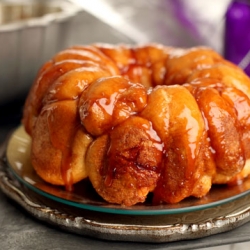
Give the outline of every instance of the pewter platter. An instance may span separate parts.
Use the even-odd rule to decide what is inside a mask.
[[[41,180],[34,173],[28,157],[30,144],[30,139],[21,126],[14,131],[7,143],[7,145],[3,145],[2,150],[0,174],[0,186],[3,192],[22,206],[29,212],[37,218],[69,231],[98,238],[112,240],[154,242],[167,242],[185,239],[191,239],[198,238],[230,230],[243,224],[249,221],[250,209],[249,203],[250,199],[249,189],[250,185],[250,181],[247,180],[239,186],[231,187],[217,187],[213,188],[208,196],[203,199],[188,199],[176,205],[165,205],[153,206],[147,203],[134,206],[130,208],[123,208],[117,205],[111,205],[102,200],[90,187],[88,183],[84,183],[80,184],[80,190],[87,187],[89,195],[76,191],[72,194],[67,193],[62,189],[56,191]]]

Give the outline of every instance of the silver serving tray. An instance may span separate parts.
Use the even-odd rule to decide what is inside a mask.
[[[59,202],[36,192],[17,178],[9,164],[6,158],[6,150],[14,136],[19,136],[20,128],[18,128],[2,146],[0,150],[0,188],[5,194],[19,204],[32,215],[38,219],[44,221],[64,230],[87,236],[103,239],[119,241],[148,242],[154,243],[158,242],[170,242],[180,240],[195,239],[231,230],[249,221],[250,217],[250,197],[249,192],[244,191],[244,195],[239,196],[225,203],[203,209],[200,209],[188,212],[146,215],[120,214],[109,212],[101,212],[88,209],[84,209]]]

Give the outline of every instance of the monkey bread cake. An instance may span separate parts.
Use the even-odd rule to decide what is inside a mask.
[[[72,190],[75,183],[85,179],[89,180],[96,191],[107,202],[129,206],[144,202],[150,192],[153,197],[152,203],[176,203],[190,196],[199,197],[205,196],[214,184],[234,184],[242,181],[250,174],[250,79],[240,68],[226,60],[210,48],[196,47],[187,49],[168,47],[158,44],[150,44],[133,46],[127,45],[92,44],[88,46],[73,46],[58,53],[40,69],[26,100],[22,122],[26,131],[32,137],[31,161],[36,173],[49,184],[65,186],[67,190]]]

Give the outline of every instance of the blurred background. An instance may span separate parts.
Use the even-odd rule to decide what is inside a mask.
[[[240,66],[250,75],[250,0],[241,0],[235,1],[227,0],[108,0],[0,0],[0,145],[11,130],[20,124],[24,100],[40,66],[57,52],[69,46],[77,44],[86,44],[102,42],[115,44],[119,43],[140,44],[151,42],[156,42],[171,46],[187,47],[196,46],[209,46]],[[238,244],[233,246],[218,247],[212,249],[249,249],[249,245]]]
[[[86,44],[98,42],[139,44],[150,42],[156,42],[171,46],[189,47],[200,45],[210,46],[221,54],[230,57],[227,53],[227,48],[235,47],[234,42],[238,42],[243,39],[230,39],[234,36],[232,22],[229,30],[227,17],[233,2],[229,0],[211,0],[207,1],[191,0],[74,0],[0,0],[0,142],[8,129],[20,122],[23,102],[27,93],[40,66],[54,54],[60,50],[74,44]],[[232,15],[238,19],[247,14],[238,8]],[[243,53],[237,62],[238,64],[247,53],[247,47]],[[250,42],[249,33],[248,38],[248,47]],[[244,1],[249,6],[249,1]],[[244,63],[246,68],[246,59]]]

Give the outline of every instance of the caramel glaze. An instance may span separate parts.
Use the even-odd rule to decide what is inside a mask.
[[[77,107],[74,102],[70,102],[66,107],[72,106],[72,112],[68,112],[64,110],[63,114],[60,111],[60,105],[50,105],[52,106],[47,105],[45,109],[41,112],[47,113],[47,117],[48,129],[49,130],[51,143],[53,147],[61,151],[62,154],[61,167],[62,178],[67,190],[72,190],[73,181],[71,165],[72,159],[72,154],[71,147],[72,149],[73,138],[75,137],[76,133],[80,126],[80,122],[76,120],[77,116],[75,115],[77,111]],[[62,124],[57,124],[58,126],[52,121],[56,119],[61,119],[60,115],[64,115],[67,114],[67,118],[66,123]]]
[[[113,128],[117,125],[125,120],[129,117],[139,112],[146,106],[147,100],[147,93],[145,87],[139,84],[135,84],[120,76],[114,76],[110,77],[106,77],[100,78],[92,83],[86,91],[82,95],[79,102],[79,106],[80,116],[82,123],[89,133],[95,136],[98,136],[107,132]]]
[[[231,185],[242,181],[250,172],[250,80],[238,67],[227,61],[211,49],[203,47],[184,49],[168,47],[157,44],[151,44],[140,46],[95,44],[87,46],[74,46],[58,53],[41,68],[27,98],[24,109],[23,121],[26,131],[32,136],[32,163],[39,176],[48,182],[57,185],[64,185],[68,190],[72,190],[74,183],[88,177],[98,194],[109,202],[130,206],[139,202],[144,202],[149,192],[154,192],[153,203],[176,203],[190,196],[201,197],[208,193],[213,183]]]
[[[139,202],[144,202],[149,192],[153,191],[157,183],[161,170],[162,148],[162,144],[159,138],[153,129],[151,123],[147,120],[137,116],[131,116],[108,133],[97,138],[89,148],[86,160],[89,171],[89,177],[94,187],[103,198],[109,202],[122,204],[126,206],[130,206]]]

